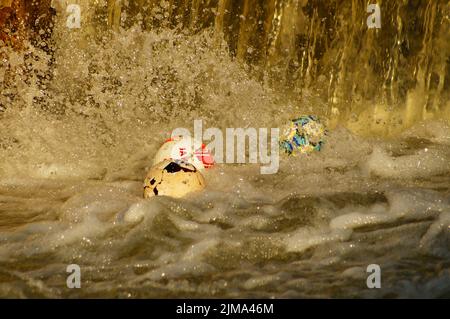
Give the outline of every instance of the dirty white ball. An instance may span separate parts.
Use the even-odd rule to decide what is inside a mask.
[[[171,138],[163,144],[154,157],[153,166],[165,160],[180,160],[195,166],[199,170],[201,170],[214,166],[214,160],[210,151],[200,142],[191,137],[179,135]]]
[[[180,161],[170,160],[164,160],[151,168],[146,177],[144,183],[144,198],[148,198],[161,195],[179,198],[183,197],[190,193],[203,190],[206,184],[204,178],[200,172],[191,164]]]

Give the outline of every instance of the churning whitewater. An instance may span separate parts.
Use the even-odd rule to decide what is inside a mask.
[[[0,297],[119,297],[123,298],[204,297],[256,298],[331,297],[450,297],[450,126],[447,120],[435,118],[396,128],[393,120],[377,122],[374,135],[366,120],[341,121],[332,119],[326,104],[307,90],[295,98],[273,88],[268,81],[253,76],[251,68],[231,55],[225,42],[215,37],[209,29],[191,33],[163,27],[153,31],[134,26],[87,42],[75,35],[56,30],[53,39],[58,47],[52,52],[29,45],[23,54],[5,46],[0,47],[0,57],[6,57],[0,66],[1,79],[11,78],[2,82],[2,109],[0,113]],[[195,120],[203,120],[205,126],[225,129],[231,127],[279,127],[302,114],[316,114],[328,125],[329,131],[322,150],[309,154],[290,156],[281,153],[277,174],[260,174],[260,164],[218,164],[202,173],[207,181],[205,190],[180,199],[161,196],[143,199],[143,182],[158,149],[176,127],[191,128]],[[367,266],[378,264],[382,271],[382,289],[367,289]],[[69,289],[66,284],[67,265],[80,265],[81,289]],[[392,119],[399,114],[391,110]]]

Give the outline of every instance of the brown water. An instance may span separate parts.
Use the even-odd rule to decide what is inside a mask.
[[[183,1],[174,6],[172,1],[143,1],[115,6],[99,1],[89,7],[82,1],[84,24],[80,30],[68,30],[60,7],[49,40],[27,45],[24,53],[1,45],[0,88],[0,297],[450,297],[450,167],[448,3],[444,1],[393,1],[385,11],[380,30],[367,30],[365,4],[358,1],[268,1],[219,1],[213,2]],[[160,144],[175,127],[192,127],[194,119],[203,119],[205,127],[278,127],[296,115],[317,113],[331,127],[324,150],[307,156],[281,157],[279,173],[272,175],[259,175],[259,165],[219,165],[204,174],[208,184],[205,192],[180,200],[163,197],[142,200],[142,181]],[[366,288],[366,266],[379,263],[382,271],[382,289]],[[66,288],[66,266],[78,263],[82,273],[82,289]],[[138,216],[134,222],[126,222],[124,216]]]

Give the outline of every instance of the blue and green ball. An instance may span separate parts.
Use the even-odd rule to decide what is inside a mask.
[[[280,140],[280,149],[289,155],[294,155],[298,153],[306,154],[321,150],[325,142],[325,137],[327,133],[325,126],[321,123],[317,117],[310,115],[302,116],[289,122],[289,127],[284,130],[282,138]]]

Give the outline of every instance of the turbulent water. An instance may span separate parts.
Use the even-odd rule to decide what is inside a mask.
[[[329,121],[330,128],[324,150],[312,154],[294,157],[281,156],[279,173],[261,176],[258,164],[220,164],[205,172],[207,190],[184,199],[161,197],[143,200],[143,179],[159,146],[176,126],[193,129],[193,119],[204,119],[204,127],[278,127],[296,115],[314,113],[327,120],[326,105],[313,94],[303,93],[301,99],[292,99],[265,82],[251,76],[246,65],[231,56],[227,46],[206,30],[193,34],[166,28],[148,32],[134,26],[93,42],[74,35],[55,36],[59,48],[53,51],[29,46],[24,55],[6,47],[1,47],[3,88],[0,124],[0,297],[7,297],[307,297],[450,297],[450,124],[443,118],[419,122],[390,138],[366,132],[367,122],[347,123]],[[381,289],[368,289],[366,268],[371,264],[380,264],[382,274]],[[81,289],[68,289],[66,267],[75,263],[81,267]],[[376,126],[390,125],[384,131],[397,131],[391,122]],[[366,131],[364,138],[353,131]]]

